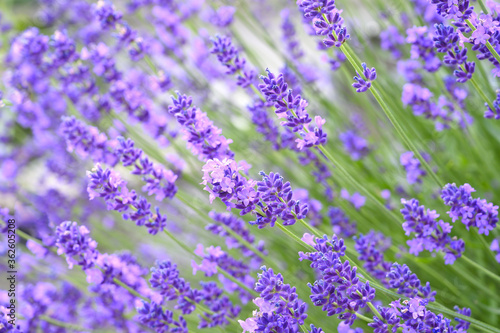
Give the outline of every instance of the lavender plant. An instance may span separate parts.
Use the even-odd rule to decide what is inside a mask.
[[[500,5],[490,0],[367,0],[229,1],[167,0],[7,0],[0,3],[0,171],[0,268],[0,332],[124,332],[407,333],[500,333],[500,233],[498,229],[499,180],[496,165],[500,162],[498,124],[500,117]]]

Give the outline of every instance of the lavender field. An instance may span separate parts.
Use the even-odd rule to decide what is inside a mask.
[[[500,231],[497,226],[500,197],[500,28],[500,2],[486,0],[0,0],[0,333],[118,332],[409,333],[500,333]]]

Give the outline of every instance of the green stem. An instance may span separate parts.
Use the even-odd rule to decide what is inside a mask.
[[[499,276],[480,265],[474,261],[470,259],[466,256],[462,255],[462,257],[467,263],[476,268],[480,270],[486,274],[499,282],[500,282],[500,276]]]
[[[483,12],[483,13],[487,14],[489,13],[487,8],[483,1],[484,0],[477,0]]]
[[[281,230],[298,243],[306,248],[314,250],[314,249],[315,248],[308,244],[303,241],[297,236],[290,231],[279,222],[276,222],[276,224]]]
[[[70,330],[86,332],[92,332],[93,330],[79,326],[79,325],[67,323],[50,317],[46,315],[40,315],[38,318],[42,320],[55,326],[62,327]]]
[[[380,95],[378,91],[378,85],[376,82],[372,82],[372,88],[368,90],[370,90],[373,95],[396,130],[396,131],[410,150],[413,151],[416,156],[420,161],[425,169],[431,176],[436,184],[441,188],[445,183],[437,176],[428,163],[423,157],[420,152],[413,143],[408,137],[402,127],[397,120],[394,115]]]
[[[367,304],[371,310],[380,320],[384,321],[384,320],[380,313],[379,312],[371,302],[367,302]]]
[[[244,239],[230,228],[224,224],[220,224],[228,234],[229,234],[239,242],[258,256],[264,261],[268,259],[265,254],[260,251],[254,247],[255,246]],[[205,217],[207,215],[201,211],[198,207],[189,200],[186,199],[181,191],[177,191],[176,197],[183,203],[192,209],[201,217]]]
[[[248,287],[240,281],[232,276],[232,275],[217,265],[217,269],[219,273],[220,273],[233,282],[237,284],[243,289],[255,296],[258,296],[258,293]],[[164,233],[172,240],[183,249],[187,252],[196,256],[196,257],[201,258],[200,256],[196,255],[192,249],[191,249],[185,244],[179,240],[169,231],[165,229],[164,228]]]
[[[142,295],[132,288],[127,285],[123,282],[117,278],[115,278],[117,277],[113,278],[113,282],[122,287],[128,291],[135,296],[147,302],[149,302],[149,299],[146,297]]]
[[[369,89],[372,94],[395,129],[397,133],[401,138],[405,144],[415,155],[420,161],[423,166],[431,176],[435,182],[441,188],[444,184],[434,172],[430,166],[413,143],[408,137],[402,127],[379,93],[378,83],[374,81],[371,88]],[[358,60],[348,44],[345,43],[340,46],[340,49],[353,67],[358,73],[358,74],[362,76],[363,70],[359,64],[359,60]],[[326,22],[330,22],[324,13],[323,17]],[[337,39],[335,32],[333,32],[335,38]]]
[[[373,322],[373,320],[357,312],[355,313],[357,318],[361,319],[366,322],[369,323]]]
[[[396,215],[393,211],[387,209],[387,207],[369,191],[359,182],[352,176],[348,172],[333,156],[331,153],[322,146],[318,146],[318,148],[321,152],[330,162],[334,164],[334,165],[346,179],[349,182],[356,188],[360,190],[364,195],[368,196],[371,200],[375,202],[377,206],[388,212],[395,221],[400,225],[400,217]]]
[[[476,82],[474,78],[471,78],[470,81],[471,83],[474,87],[477,92],[486,103],[487,103],[491,110],[495,110],[494,106],[492,104],[489,100],[487,96],[485,95],[483,91],[479,86],[477,82]]]

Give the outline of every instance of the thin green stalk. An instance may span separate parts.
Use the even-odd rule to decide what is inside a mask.
[[[117,278],[115,278],[117,277],[113,278],[113,282],[122,287],[128,291],[135,296],[147,302],[149,302],[149,299],[146,297],[142,295],[132,288],[127,285],[123,282]]]
[[[40,315],[38,318],[44,321],[53,325],[71,330],[88,332],[92,332],[94,330],[87,328],[85,328],[81,326],[74,324],[64,322],[50,317],[46,315]]]
[[[371,310],[379,319],[383,320],[383,318],[379,312],[374,306],[371,302],[368,302],[367,304]]]
[[[368,323],[374,322],[373,321],[373,320],[357,312],[355,314],[357,318],[358,318]]]
[[[371,88],[369,89],[372,94],[395,129],[397,133],[401,138],[405,144],[415,155],[420,161],[423,166],[433,179],[438,186],[438,187],[442,187],[444,184],[423,157],[420,152],[406,134],[403,128],[383,99],[379,93],[378,83],[374,81]],[[360,62],[348,44],[345,43],[340,46],[340,49],[357,72],[362,76],[363,70],[359,63]],[[328,18],[323,14],[324,21],[329,22]],[[333,32],[335,38],[337,39],[335,32]]]
[[[378,206],[388,213],[399,225],[400,217],[396,215],[393,211],[387,209],[387,207],[369,191],[359,182],[355,178],[349,174],[345,168],[336,160],[331,153],[322,146],[318,146],[318,148],[321,152],[340,172],[353,186],[359,190],[365,195],[375,202]]]
[[[314,250],[314,247],[302,241],[299,237],[294,234],[280,223],[281,222],[276,222],[276,225],[285,233],[295,241],[306,248]]]
[[[225,225],[221,225],[227,233],[228,233],[239,242],[258,256],[264,261],[268,260],[267,256],[260,251],[254,247],[255,246],[244,239],[230,228]],[[204,217],[206,215],[191,202],[191,201],[184,198],[183,194],[180,190],[175,196],[183,203],[195,211],[200,217]]]
[[[217,266],[217,270],[223,275],[230,280],[235,283],[243,289],[253,295],[258,296],[258,293],[248,287],[240,281],[235,278],[229,273],[223,269],[221,267]],[[164,233],[172,240],[183,249],[187,252],[196,256],[196,257],[201,258],[200,256],[196,255],[192,249],[191,249],[177,238],[169,231],[165,229],[164,228]]]
[[[471,83],[474,87],[477,92],[481,97],[488,105],[491,109],[491,110],[495,110],[494,106],[493,105],[488,98],[484,93],[482,89],[480,88],[478,84],[472,76],[470,80]]]
[[[380,95],[378,91],[378,84],[373,81],[371,90],[369,89],[389,119],[399,135],[407,146],[416,156],[420,161],[425,169],[431,176],[436,184],[441,188],[445,183],[436,175],[434,171],[428,163],[423,157],[420,152],[406,134],[404,130],[397,120],[394,115],[391,111],[387,106],[387,105]]]
[[[489,13],[487,8],[483,1],[484,0],[477,0],[483,12],[483,13],[487,14]]]
[[[492,278],[500,282],[500,276],[499,276],[487,269],[481,265],[470,259],[466,256],[462,255],[462,258],[470,265],[480,270]]]

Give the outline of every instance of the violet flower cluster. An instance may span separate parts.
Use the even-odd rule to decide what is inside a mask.
[[[423,205],[419,205],[419,201],[415,199],[408,200],[402,199],[401,201],[404,206],[401,212],[405,220],[403,224],[403,229],[407,236],[414,234],[414,238],[406,242],[410,246],[409,253],[416,255],[425,250],[439,252],[443,252],[444,256],[445,264],[453,264],[457,258],[460,258],[465,249],[465,244],[463,240],[450,236],[452,226],[442,220],[436,221],[439,216],[434,210],[426,209]]]
[[[184,134],[184,138],[193,154],[197,156],[200,160],[205,161],[216,158],[222,159],[234,157],[234,153],[229,149],[229,144],[233,141],[221,135],[221,130],[214,126],[213,122],[209,119],[207,115],[196,107],[192,105],[192,98],[177,92],[177,99],[172,97],[173,104],[168,107],[168,112],[175,117],[177,121],[182,127]]]
[[[479,234],[489,235],[489,232],[496,228],[498,221],[498,206],[492,204],[483,199],[472,197],[471,193],[476,191],[469,184],[465,184],[459,187],[454,184],[447,184],[443,189],[441,193],[441,197],[446,205],[450,207],[448,214],[452,219],[452,223],[459,219],[466,225],[468,231],[471,226],[477,228]]]
[[[296,333],[301,332],[300,326],[304,324],[304,321],[307,317],[307,304],[299,298],[296,292],[296,288],[284,283],[283,275],[274,273],[273,269],[262,266],[262,272],[258,276],[258,280],[255,286],[255,290],[259,293],[259,297],[253,301],[259,307],[259,311],[254,311],[254,316],[247,319],[245,321],[239,320],[239,322],[245,332],[285,332]],[[313,332],[318,332],[318,329],[312,326]]]
[[[95,285],[95,292],[102,289],[103,284],[115,284],[114,278],[118,278],[134,289],[145,292],[152,297],[150,301],[141,300],[142,304],[137,309],[141,323],[159,332],[188,332],[186,322],[182,316],[193,312],[198,304],[202,304],[211,312],[205,312],[200,318],[199,328],[221,326],[229,324],[228,318],[233,318],[237,316],[240,310],[238,306],[233,306],[228,297],[223,295],[223,291],[217,287],[214,282],[201,282],[202,289],[198,290],[191,288],[189,283],[180,277],[176,265],[168,261],[158,262],[151,270],[152,274],[150,280],[151,290],[146,284],[142,276],[146,273],[141,273],[137,276],[130,276],[141,272],[132,268],[135,264],[133,259],[112,255],[100,254],[96,248],[98,244],[89,237],[89,230],[85,227],[69,221],[60,224],[56,230],[56,240],[55,244],[58,248],[58,255],[65,254],[69,266],[78,265],[86,270],[88,282]],[[173,317],[174,311],[163,309],[164,302],[176,300],[175,310],[179,310],[182,314],[176,321]]]
[[[116,141],[109,141],[105,134],[99,132],[97,128],[86,125],[81,121],[73,117],[64,117],[59,129],[65,138],[69,152],[74,151],[82,158],[90,157],[95,163],[104,163],[113,166],[120,161],[124,167],[134,166],[132,174],[141,175],[144,183],[143,191],[147,192],[150,195],[155,195],[156,200],[160,201],[166,198],[170,199],[174,197],[177,191],[175,183],[177,176],[173,171],[167,169],[159,164],[153,163],[147,155],[140,149],[135,147],[134,141],[129,138],[125,140],[123,137],[118,137]]]
[[[310,130],[307,125],[311,121],[304,109],[299,117],[294,116],[292,111],[279,114],[291,121],[281,122],[284,127],[282,131],[277,127],[269,116],[269,112],[273,107],[281,110],[289,104],[280,106],[274,98],[263,97],[254,83],[250,83],[246,90],[258,93],[251,104],[247,106],[252,114],[252,120],[256,126],[257,131],[263,134],[266,140],[272,144],[274,149],[288,148],[304,154],[299,154],[300,162],[305,165],[312,162],[317,169],[312,172],[318,181],[322,182],[330,176],[330,172],[324,163],[312,151],[301,149],[306,146],[316,143],[326,142],[326,135],[321,128],[325,121],[319,117],[315,117],[315,121],[317,126],[314,131]],[[241,64],[244,72],[249,72],[246,69],[246,61],[240,58],[238,51],[231,41],[229,37],[218,37],[214,42],[214,47],[212,53],[216,54],[220,62],[225,66],[229,68],[229,73],[233,72],[233,63]],[[300,86],[294,82],[296,78],[287,67],[281,74],[283,78],[283,86],[286,85],[285,79],[290,80],[290,87],[294,87],[295,91],[301,91]],[[293,95],[290,90],[290,95],[293,99],[304,107],[308,104],[306,101],[301,99],[299,95]],[[292,130],[298,131],[303,137],[303,139],[297,139]],[[301,129],[300,118],[307,123]],[[332,191],[327,187],[327,193]],[[294,145],[294,141],[299,143]],[[295,124],[298,120],[299,124]]]
[[[278,218],[282,220],[284,225],[292,225],[298,220],[303,218],[307,215],[308,209],[307,205],[303,205],[298,201],[292,199],[293,193],[290,183],[285,181],[279,174],[272,172],[268,175],[261,171],[262,181],[258,182],[252,179],[248,179],[240,173],[245,169],[234,161],[226,158],[222,160],[216,159],[208,161],[202,169],[204,173],[202,185],[205,185],[205,190],[209,192],[211,203],[217,196],[229,209],[235,208],[241,211],[240,214],[244,215],[252,212],[256,213],[257,220],[250,222],[262,229],[268,225],[273,227],[278,220]]]
[[[367,140],[361,136],[354,130],[348,130],[339,134],[339,138],[343,145],[346,152],[350,155],[352,159],[356,161],[364,158],[370,152],[370,148]]]
[[[237,84],[245,88],[255,87],[257,77],[254,70],[248,68],[246,60],[240,56],[237,48],[233,45],[230,37],[224,36],[218,36],[213,41],[213,46],[211,53],[215,54],[220,63],[227,69],[226,74],[230,75],[237,74]],[[281,147],[281,133],[270,117],[267,110],[271,105],[259,99],[247,106],[252,116],[252,121],[256,126],[256,130],[260,133],[264,135],[265,139],[272,143],[275,149]]]
[[[326,121],[319,116],[315,116],[314,120],[316,125],[313,130],[308,127],[312,120],[306,109],[308,102],[299,95],[295,95],[291,89],[288,89],[288,85],[285,81],[282,72],[277,77],[267,68],[268,77],[261,76],[262,84],[259,84],[259,89],[265,97],[267,102],[274,104],[275,112],[279,118],[284,118],[280,125],[288,127],[292,132],[298,132],[302,139],[296,139],[298,149],[301,150],[305,147],[309,148],[325,144],[327,140],[327,134],[323,131],[322,127]]]
[[[359,93],[364,92],[371,88],[372,83],[371,82],[375,80],[377,77],[376,69],[372,67],[373,68],[368,68],[366,64],[367,63],[362,63],[363,72],[361,74],[357,72],[357,76],[353,78],[355,82],[351,85],[357,90],[355,91]]]
[[[301,0],[297,2],[299,9],[303,12],[304,18],[311,23],[317,35],[324,36],[323,43],[327,48],[333,47],[331,46],[340,47],[350,37],[344,24],[344,20],[341,16],[342,10],[337,9],[334,0],[323,0],[319,1],[313,0]]]
[[[492,104],[493,108],[493,109],[490,107],[488,103],[484,103],[487,108],[487,109],[484,114],[485,119],[486,118],[491,119],[493,118],[497,120],[500,119],[500,90],[496,90],[496,97]]]
[[[328,316],[336,315],[347,325],[352,325],[357,317],[356,312],[360,309],[364,308],[375,298],[375,289],[371,287],[368,281],[364,283],[359,280],[356,267],[352,267],[348,260],[340,261],[345,254],[346,247],[343,240],[334,235],[330,240],[326,235],[321,238],[317,238],[312,242],[315,252],[311,252],[307,253],[299,252],[300,260],[307,260],[311,262],[311,267],[317,270],[321,278],[315,281],[314,284],[308,284],[311,290],[311,301],[317,306],[321,306]]]
[[[378,307],[381,318],[374,316],[373,321],[367,325],[372,327],[374,333],[383,333],[396,332],[399,328],[404,332],[437,332],[458,333],[466,331],[471,324],[463,320],[459,320],[459,324],[455,326],[451,325],[451,320],[445,317],[441,314],[437,315],[430,310],[426,308],[429,301],[418,297],[413,297],[407,300],[397,300],[390,303],[390,307]],[[459,310],[460,314],[468,313],[470,316],[470,309]]]
[[[435,48],[439,53],[444,53],[443,62],[447,65],[457,68],[454,72],[454,76],[457,78],[457,82],[464,83],[471,79],[475,69],[475,62],[467,62],[467,48],[463,46],[463,41],[460,40],[459,34],[455,31],[453,27],[440,24],[435,26],[435,34],[433,38]]]
[[[412,151],[408,151],[400,155],[400,161],[401,165],[405,168],[407,181],[410,185],[418,183],[422,183],[422,178],[428,174],[423,168],[420,161],[414,157],[414,153]],[[428,163],[430,160],[430,156],[425,153],[421,154]]]
[[[198,290],[191,287],[189,283],[180,276],[176,265],[169,261],[158,261],[155,266],[151,268],[151,275],[150,282],[153,289],[162,295],[163,299],[159,304],[153,301],[149,302],[142,302],[142,307],[138,309],[141,322],[158,331],[169,328],[166,332],[188,332],[186,323],[181,315],[178,321],[172,319],[173,312],[169,310],[162,310],[162,303],[165,301],[175,301],[174,309],[179,310],[184,316],[191,313],[196,310],[197,304],[203,304],[208,311],[199,316],[200,321],[198,328],[222,326],[229,325],[229,318],[235,318],[241,310],[238,306],[233,306],[227,296],[223,295],[223,291],[213,282],[200,282],[202,288]]]
[[[84,270],[93,267],[98,255],[98,251],[96,249],[97,243],[88,236],[90,232],[84,225],[79,226],[76,222],[67,221],[60,224],[56,229],[56,237],[57,235],[56,245],[58,249],[57,252],[60,255],[65,254],[68,265],[70,269],[75,265],[81,266]]]
[[[194,260],[191,261],[191,265],[193,270],[193,276],[199,271],[204,272],[206,277],[212,276],[218,273],[220,269],[224,271],[248,287],[254,286],[254,279],[250,277],[252,268],[242,261],[234,258],[227,253],[221,250],[219,246],[216,247],[212,246],[205,248],[202,244],[198,244],[194,253],[201,259],[201,263],[199,264]],[[219,279],[225,286],[226,291],[231,293],[237,291],[242,302],[245,303],[249,300],[250,296],[247,291],[223,275],[219,273]]]
[[[490,250],[494,252],[495,254],[495,258],[498,263],[500,263],[500,240],[499,238],[495,238],[492,242],[490,246]]]
[[[103,168],[98,162],[93,169],[87,172],[89,180],[87,189],[90,201],[97,197],[101,197],[106,202],[108,210],[115,210],[121,213],[124,219],[129,219],[136,223],[137,226],[145,226],[150,234],[154,235],[162,231],[166,226],[167,218],[160,213],[159,207],[152,209],[150,204],[147,199],[139,195],[133,190],[129,190],[126,185],[127,184],[116,171],[107,168]]]
[[[357,233],[357,227],[355,222],[350,220],[343,210],[337,207],[329,207],[327,214],[331,225],[332,225],[334,233],[342,236],[343,237],[350,237]]]
[[[354,248],[359,254],[358,259],[363,261],[363,268],[374,277],[381,281],[384,286],[389,287],[389,282],[387,276],[393,263],[384,260],[384,252],[391,246],[391,242],[390,238],[384,236],[382,233],[371,230],[367,235],[360,234],[354,237],[355,243]]]
[[[435,97],[425,84],[424,79],[425,72],[434,73],[441,67],[442,62],[436,53],[442,48],[436,49],[435,32],[426,26],[415,26],[406,30],[407,35],[406,42],[411,45],[411,52],[410,59],[403,59],[398,62],[398,71],[402,73],[408,83],[403,86],[402,100],[404,105],[411,106],[415,115],[435,120],[435,127],[437,131],[450,128],[452,123],[456,121],[463,129],[472,122],[472,118],[466,111],[464,101],[467,96],[467,91],[464,86],[457,85],[456,77],[445,77],[445,88],[449,92]],[[423,1],[414,1],[415,6],[429,25],[443,24],[443,18],[437,15],[435,6]],[[468,77],[461,69],[456,71],[456,75]],[[449,43],[448,39],[444,37],[443,42]],[[450,53],[444,58],[450,58]],[[465,52],[458,49],[457,52]],[[451,52],[452,58],[455,53]]]

